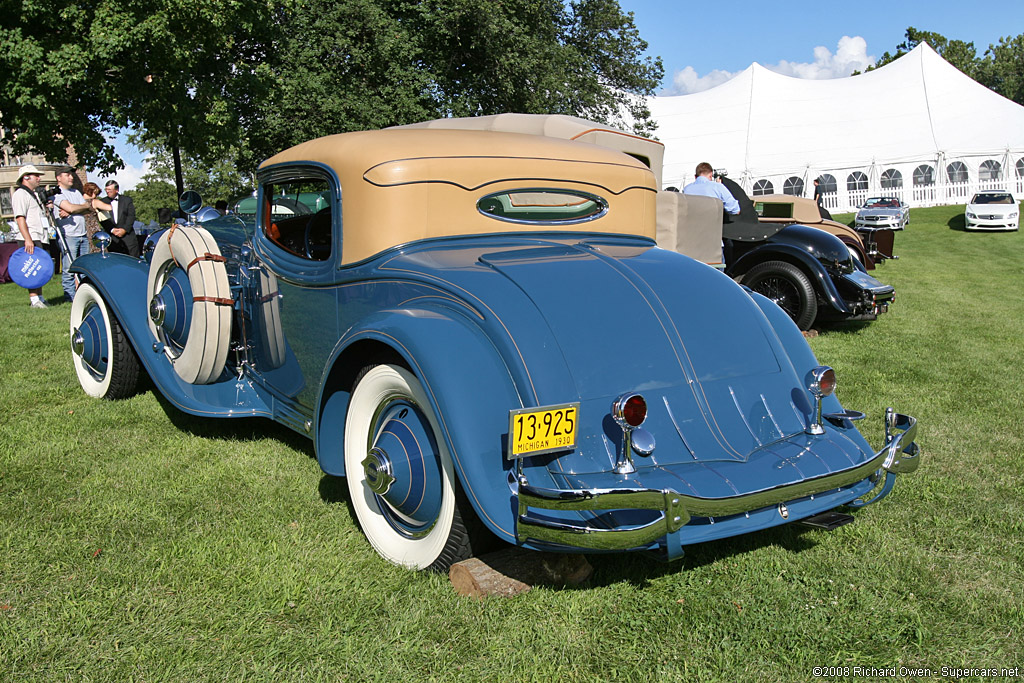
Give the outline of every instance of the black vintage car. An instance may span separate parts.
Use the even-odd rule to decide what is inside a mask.
[[[861,261],[853,257],[847,245],[836,236],[817,228],[796,224],[785,225],[761,222],[750,199],[739,185],[727,177],[720,179],[740,203],[740,214],[726,216],[723,226],[723,252],[726,273],[743,284],[773,300],[805,331],[816,322],[869,321],[886,311],[895,299],[894,288],[868,275]]]

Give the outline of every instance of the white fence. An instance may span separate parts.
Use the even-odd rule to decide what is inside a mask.
[[[914,207],[965,204],[976,192],[984,190],[997,190],[1008,191],[1014,194],[1018,200],[1024,199],[1024,178],[1016,177],[1009,180],[974,180],[957,183],[946,182],[939,184],[884,188],[875,183],[870,183],[868,188],[851,190],[841,186],[834,192],[824,192],[822,198],[824,207],[831,212],[853,212],[870,197],[881,196],[896,197]],[[813,195],[813,188],[808,194]]]

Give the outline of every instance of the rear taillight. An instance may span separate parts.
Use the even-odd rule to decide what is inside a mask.
[[[624,429],[629,428],[636,428],[643,424],[647,416],[647,405],[645,400],[640,394],[625,394],[617,399],[613,405],[612,413],[613,417]]]

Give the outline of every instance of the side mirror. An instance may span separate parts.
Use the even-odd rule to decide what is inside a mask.
[[[182,193],[179,199],[179,206],[182,211],[187,214],[195,214],[202,206],[202,199],[199,193],[193,190],[187,190]]]

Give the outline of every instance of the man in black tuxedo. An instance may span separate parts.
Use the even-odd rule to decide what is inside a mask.
[[[111,252],[122,253],[137,257],[140,255],[140,246],[133,226],[136,219],[135,207],[131,198],[119,193],[119,184],[114,180],[109,180],[104,187],[107,197],[100,200],[110,205],[111,219],[100,222],[101,226],[112,236],[109,248]]]

